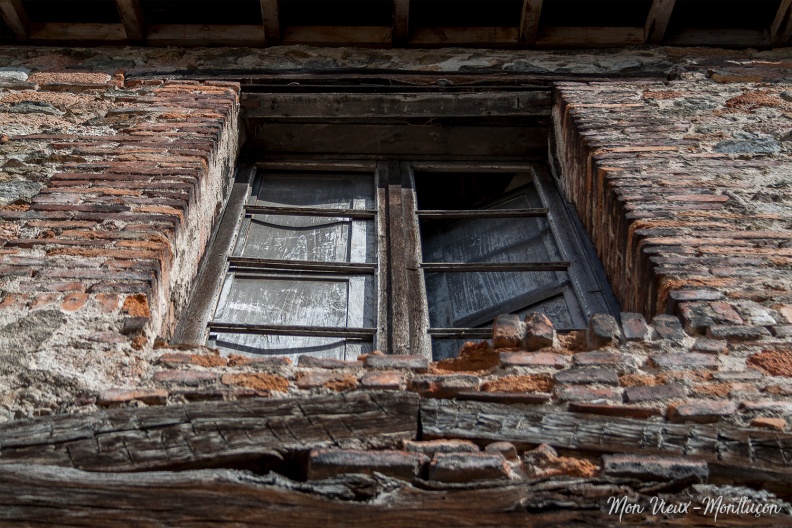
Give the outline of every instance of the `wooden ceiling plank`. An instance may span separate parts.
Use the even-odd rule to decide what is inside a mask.
[[[646,44],[661,44],[665,36],[668,26],[676,1],[677,0],[653,0],[646,22],[644,35]]]
[[[409,32],[409,20],[410,0],[394,0],[393,25],[393,37],[394,43],[405,43],[407,40]]]
[[[586,47],[601,48],[643,44],[644,32],[643,27],[544,27],[539,32],[536,43],[536,48],[577,48]]]
[[[0,0],[0,15],[5,23],[13,33],[18,40],[24,41],[28,40],[29,36],[30,26],[26,11],[21,0]]]
[[[792,38],[792,0],[782,0],[770,29],[771,38],[773,46],[783,46],[788,44]]]
[[[145,20],[140,0],[115,0],[116,6],[127,36],[130,41],[143,41],[145,38]]]
[[[92,23],[33,23],[30,27],[30,40],[45,42],[50,45],[61,42],[65,44],[84,43],[121,44],[125,43],[127,39],[124,27],[121,23],[114,24]]]
[[[534,45],[537,38],[543,0],[524,0],[522,10],[519,33],[519,38],[520,42],[530,45]]]
[[[390,47],[392,42],[392,26],[290,26],[285,28],[283,36],[283,44],[296,44],[328,46]]]
[[[518,43],[518,28],[514,27],[433,27],[429,28],[415,28],[409,40],[409,44],[415,46],[443,47],[448,46],[478,46],[487,45],[495,47],[515,47]]]
[[[152,24],[148,26],[147,37],[147,44],[154,46],[201,46],[220,45],[254,47],[260,47],[266,44],[260,25],[209,25],[187,24],[183,25],[177,24]]]
[[[260,0],[260,5],[265,35],[266,40],[271,43],[279,43],[282,37],[281,32],[279,14],[278,0]]]

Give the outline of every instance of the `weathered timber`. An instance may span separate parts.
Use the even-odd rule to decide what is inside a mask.
[[[410,0],[394,0],[393,19],[393,30],[392,32],[394,44],[404,44],[407,40],[409,29],[409,22]]]
[[[536,43],[536,48],[608,47],[644,44],[644,27],[546,27],[539,30]]]
[[[536,41],[543,2],[543,0],[524,0],[523,2],[519,33],[519,38],[520,42],[529,45],[534,45]]]
[[[245,117],[284,118],[375,118],[396,117],[400,118],[479,117],[489,116],[496,117],[550,116],[551,93],[546,90],[532,90],[523,92],[445,94],[433,93],[356,94],[340,93],[315,93],[311,94],[289,93],[248,93],[243,95]]]
[[[645,25],[645,39],[647,44],[659,44],[663,41],[676,1],[677,0],[653,0]]]
[[[146,41],[149,46],[196,46],[219,45],[256,47],[266,45],[264,27],[256,25],[209,25],[187,24],[149,24]]]
[[[262,148],[271,155],[283,155],[291,153],[331,154],[335,156],[353,154],[358,157],[373,155],[380,156],[406,155],[413,156],[450,156],[467,158],[475,156],[520,157],[532,157],[544,154],[547,148],[545,129],[539,127],[495,126],[437,126],[430,123],[418,125],[404,124],[373,125],[363,124],[306,124],[264,122],[251,118],[248,122],[250,132],[248,141],[252,148]]]
[[[566,413],[500,404],[432,399],[421,401],[421,422],[424,438],[461,438],[481,442],[506,441],[525,446],[545,443],[557,448],[603,454],[608,453],[634,453],[694,457],[709,462],[713,477],[745,482],[759,483],[786,496],[792,495],[792,434],[753,429],[740,429],[729,426],[686,424],[651,423],[641,420],[576,413]]]
[[[116,7],[126,32],[127,38],[131,41],[142,41],[145,37],[145,20],[140,0],[115,0]]]
[[[332,46],[345,46],[354,45],[358,46],[383,47],[390,46],[392,41],[392,27],[376,26],[288,26],[283,32],[283,44],[321,45]]]
[[[346,394],[308,398],[254,399],[231,402],[212,402],[180,406],[133,409],[116,409],[85,415],[65,415],[0,425],[0,465],[20,462],[71,467],[94,471],[129,471],[213,467],[223,464],[266,464],[268,459],[277,460],[283,452],[326,446],[356,446],[372,448],[385,448],[400,445],[401,439],[414,438],[417,430],[418,397],[409,393],[375,392],[356,392]]]
[[[788,44],[792,38],[792,0],[782,0],[772,23],[770,30],[770,35],[774,46],[784,46]]]
[[[260,6],[263,25],[267,42],[272,43],[278,43],[281,38],[280,21],[278,1],[276,0],[260,0]]]
[[[608,515],[607,497],[629,495],[637,502],[647,503],[651,492],[635,493],[630,488],[642,484],[626,479],[561,479],[520,484],[507,483],[471,489],[422,490],[388,478],[353,475],[306,483],[296,482],[272,473],[261,476],[228,469],[134,474],[92,473],[65,468],[14,464],[0,467],[0,523],[4,526],[130,527],[219,526],[293,527],[298,526],[338,526],[412,528],[416,526],[433,527],[608,527],[616,525],[619,517]],[[646,514],[625,516],[624,526],[756,526],[757,519],[752,516],[720,516],[716,524],[697,513],[675,516],[653,516],[649,508]],[[763,517],[764,526],[783,521],[783,517]],[[670,502],[684,502],[692,497],[665,495]],[[700,503],[702,498],[694,492],[693,499]]]
[[[31,23],[29,38],[31,42],[45,42],[49,44],[60,42],[69,42],[113,44],[119,44],[127,42],[127,36],[123,24],[73,23]]]
[[[462,46],[480,46],[485,45],[491,47],[509,47],[518,45],[519,28],[515,27],[424,27],[414,29],[409,40],[410,46],[437,47],[442,47],[455,45]]]
[[[18,40],[23,41],[27,41],[29,34],[29,20],[25,9],[21,0],[0,0],[0,16],[5,23]]]

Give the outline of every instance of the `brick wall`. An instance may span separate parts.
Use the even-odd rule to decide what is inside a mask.
[[[109,382],[139,375],[155,335],[168,336],[180,309],[184,306],[199,261],[232,176],[237,147],[238,84],[219,82],[124,82],[123,76],[100,73],[36,73],[25,79],[6,80],[0,84],[3,172],[0,182],[0,341],[11,356],[6,363],[2,389],[9,397],[19,390],[31,392],[25,412],[45,413],[60,405],[53,376],[87,388],[106,387]],[[42,384],[38,396],[30,388]]]

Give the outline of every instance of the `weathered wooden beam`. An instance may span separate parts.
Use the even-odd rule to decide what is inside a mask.
[[[403,44],[407,41],[409,33],[409,22],[410,0],[394,0],[393,21],[393,40],[394,44]]]
[[[5,23],[14,34],[18,41],[27,41],[29,34],[29,22],[26,11],[21,0],[0,0],[0,15]]]
[[[789,44],[792,37],[792,0],[782,0],[776,13],[770,29],[770,35],[773,46],[784,46]]]
[[[121,23],[115,24],[83,23],[31,23],[29,39],[34,42],[45,42],[49,44],[64,43],[86,43],[119,44],[125,43],[127,39],[125,28]]]
[[[488,484],[467,489],[422,490],[396,481],[362,475],[348,475],[320,481],[298,482],[274,474],[260,475],[225,469],[177,472],[135,473],[92,473],[71,469],[15,464],[0,467],[0,523],[4,526],[53,526],[113,528],[193,526],[238,527],[353,526],[363,528],[394,527],[523,528],[527,526],[610,527],[618,525],[619,516],[608,515],[607,498],[631,495],[629,499],[646,503],[651,492],[640,483],[626,479],[591,479],[573,478],[517,483]],[[658,516],[649,507],[644,514],[624,516],[623,526],[721,526],[756,526],[757,518],[752,515],[720,515],[717,524],[694,509],[689,515]],[[701,497],[692,489],[689,495],[662,495],[668,504],[680,504]],[[781,526],[784,518],[763,516],[760,520],[765,526]]]
[[[480,93],[457,93],[451,94],[429,93],[395,94],[359,94],[337,93],[298,94],[280,93],[253,93],[243,94],[244,117],[253,118],[379,118],[494,117],[550,116],[551,92],[544,90],[522,92]]]
[[[437,47],[455,45],[462,46],[482,46],[507,47],[516,46],[518,42],[519,28],[515,27],[432,27],[430,28],[414,28],[408,41],[410,45],[417,46]]]
[[[689,456],[708,462],[717,476],[729,477],[730,473],[746,480],[753,478],[792,495],[792,434],[722,425],[679,424],[648,422],[642,420],[546,410],[491,403],[431,399],[421,401],[421,425],[424,438],[462,438],[484,443],[498,441],[506,441],[525,446],[545,443],[557,448],[602,454],[617,453]]]
[[[131,41],[143,41],[145,38],[145,20],[142,8],[139,0],[115,0],[116,7],[126,32],[127,38]]]
[[[519,31],[519,40],[520,42],[531,46],[535,44],[537,38],[543,0],[524,0],[523,3]]]
[[[736,48],[746,48],[767,47],[771,45],[769,29],[684,29],[665,39],[664,44],[670,46],[702,46]]]
[[[536,48],[568,48],[591,47],[612,47],[630,45],[639,45],[644,43],[644,27],[546,27],[540,29],[537,37]]]
[[[138,409],[114,409],[92,414],[60,416],[0,425],[0,465],[19,462],[70,467],[93,471],[132,471],[208,467],[236,463],[263,464],[262,460],[276,461],[281,453],[293,450],[305,450],[324,445],[366,445],[375,448],[399,446],[402,439],[414,438],[417,432],[418,398],[414,394],[391,392],[356,392],[347,394],[306,398],[256,399],[227,402],[214,402],[168,407],[153,407]]]
[[[496,156],[500,158],[532,158],[545,153],[547,148],[546,132],[544,128],[525,126],[436,126],[432,124],[361,124],[352,122],[339,124],[313,123],[279,123],[248,119],[249,131],[248,142],[251,147],[262,148],[270,155],[308,152],[319,155],[356,155],[358,159],[365,156],[384,156],[409,154],[413,156],[455,156],[458,160],[481,156]]]
[[[247,46],[251,47],[264,46],[266,42],[260,25],[200,25],[152,24],[148,26],[147,43],[153,46],[203,46],[214,45]]]
[[[278,43],[281,39],[281,33],[278,0],[260,0],[260,5],[265,36],[268,43]]]
[[[676,0],[653,0],[645,25],[644,35],[646,44],[661,44],[665,36],[666,32],[675,4]]]
[[[368,47],[389,47],[392,42],[392,27],[372,26],[288,26],[283,32],[283,44],[297,44],[327,46],[341,46],[352,45]]]

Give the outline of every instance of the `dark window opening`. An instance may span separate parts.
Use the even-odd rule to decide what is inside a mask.
[[[507,27],[519,25],[522,6],[522,0],[464,0],[457,2],[450,2],[446,0],[413,0],[410,5],[411,26],[418,27]]]
[[[281,22],[284,26],[390,26],[392,22],[393,3],[388,0],[351,0],[339,1],[317,0],[282,0],[278,3]]]
[[[172,24],[229,25],[233,24],[258,25],[262,24],[260,2],[256,0],[225,0],[221,2],[214,0],[194,0],[187,2],[180,0],[140,0],[147,24]]]
[[[649,12],[652,2],[648,0],[623,0],[619,1],[593,2],[589,0],[545,0],[542,6],[541,21],[543,27],[643,27]]]
[[[677,0],[669,24],[668,34],[672,34],[684,29],[747,29],[764,30],[770,27],[780,4],[779,0]]]

